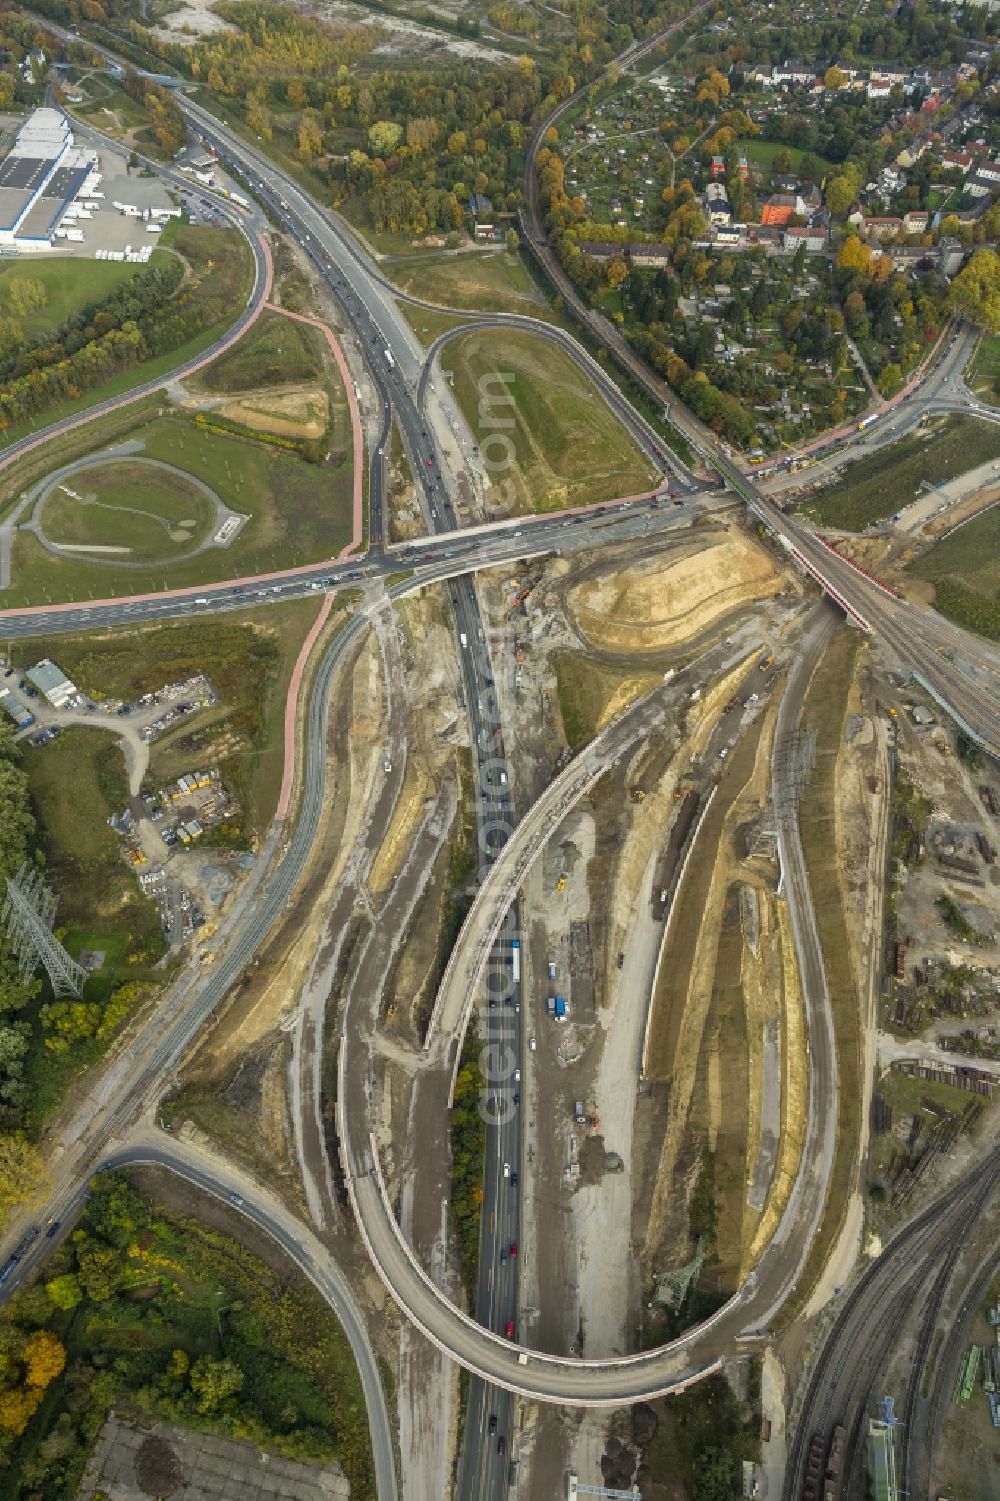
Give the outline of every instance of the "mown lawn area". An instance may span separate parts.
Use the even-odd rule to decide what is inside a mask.
[[[205,494],[178,469],[166,470],[138,459],[126,459],[85,469],[50,491],[42,511],[42,524],[47,540],[60,545],[127,548],[129,562],[167,560],[173,555],[189,552],[208,537],[218,510]]]
[[[909,436],[847,466],[841,479],[810,500],[802,510],[820,523],[857,532],[901,509],[919,496],[924,480],[938,485],[1000,455],[1000,428],[972,417],[954,416],[927,426],[920,434]]]
[[[26,338],[30,340],[60,325],[77,312],[103,300],[123,284],[134,278],[141,268],[124,263],[99,262],[79,257],[61,257],[45,258],[39,257],[10,260],[0,265],[0,316],[16,319]],[[44,287],[46,299],[44,306],[37,311],[26,315],[21,315],[11,303],[10,281],[25,279],[38,282]]]
[[[930,581],[935,585],[934,605],[940,612],[960,625],[996,640],[1000,640],[1000,507],[994,507],[962,526],[950,536],[932,545],[929,550],[908,566],[908,571],[917,577]]]
[[[97,697],[133,697],[202,671],[213,683],[226,714],[212,713],[202,733],[202,715],[193,717],[178,734],[169,734],[150,748],[150,780],[161,779],[178,759],[198,761],[207,744],[229,730],[240,746],[220,766],[248,812],[250,830],[260,836],[272,818],[283,772],[283,725],[287,687],[298,652],[319,608],[316,599],[304,599],[193,622],[19,640],[9,645],[13,661],[22,667],[50,655],[78,686]],[[134,878],[117,859],[118,837],[105,824],[112,801],[121,805],[125,796],[122,755],[107,736],[81,727],[29,752],[28,767],[56,767],[37,774],[50,781],[59,779],[59,768],[50,754],[77,736],[95,748],[89,754],[100,757],[112,798],[102,793],[94,815],[79,813],[92,805],[84,798],[75,807],[72,775],[52,805],[60,810],[52,847],[78,853],[82,869],[91,845],[115,854],[113,865],[137,892]],[[81,920],[88,920],[101,894],[83,889],[78,896]],[[345,605],[348,597],[340,594],[337,603]],[[92,840],[91,824],[100,825]]]
[[[205,583],[240,575],[250,575],[334,557],[352,537],[352,451],[345,399],[335,403],[330,460],[313,464],[294,453],[248,437],[203,429],[188,412],[173,411],[143,423],[141,412],[135,429],[119,428],[119,436],[142,442],[143,455],[164,461],[206,482],[231,509],[249,518],[229,548],[211,548],[185,561],[171,561],[179,548],[163,531],[163,543],[156,565],[140,570],[45,552],[32,532],[18,532],[14,540],[12,586],[5,596],[6,605],[104,597]],[[87,483],[87,471],[82,471],[77,484],[71,477],[67,482],[76,490]],[[78,434],[82,453],[89,436],[86,428]]]
[[[505,332],[502,341],[492,332],[463,335],[444,348],[441,365],[451,377],[457,399],[487,462],[497,501],[521,512],[542,512],[638,492],[654,482],[654,472],[586,378],[560,349],[531,334]]]
[[[452,307],[496,311],[517,312],[545,319],[554,319],[554,313],[534,285],[520,257],[500,250],[415,255],[406,259],[388,261],[382,269],[403,290],[422,299]]]
[[[807,153],[803,149],[780,142],[767,141],[756,139],[736,141],[736,146],[744,150],[751,165],[755,165],[769,171],[773,171],[776,157],[786,151],[791,159],[791,172],[797,171],[803,158]],[[817,164],[819,179],[834,165],[814,151],[810,153]]]

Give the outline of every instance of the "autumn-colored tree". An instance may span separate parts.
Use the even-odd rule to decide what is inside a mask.
[[[81,1284],[88,1297],[95,1301],[104,1301],[111,1297],[117,1288],[123,1268],[123,1258],[121,1252],[112,1247],[85,1239],[77,1248],[77,1258]]]
[[[68,1311],[78,1306],[82,1300],[83,1294],[79,1278],[75,1273],[67,1273],[50,1280],[46,1285],[46,1292],[53,1305],[61,1310]]]
[[[0,1136],[0,1217],[4,1216],[13,1206],[33,1198],[47,1186],[47,1173],[37,1148],[18,1135]]]
[[[993,333],[1000,332],[1000,257],[994,250],[982,249],[974,253],[965,267],[955,276],[948,293],[949,309]]]
[[[397,122],[384,120],[377,120],[368,129],[368,142],[369,148],[373,154],[385,158],[394,152],[403,138],[403,129]]]
[[[14,277],[8,282],[7,289],[9,302],[15,313],[22,317],[28,316],[45,308],[48,299],[46,289],[43,282],[35,278]]]
[[[29,1337],[22,1351],[22,1356],[26,1369],[26,1383],[28,1387],[43,1390],[65,1369],[66,1353],[60,1340],[45,1328],[34,1331]]]
[[[31,1417],[37,1409],[42,1397],[42,1390],[36,1389],[17,1388],[0,1394],[0,1427],[15,1436],[23,1433]]]
[[[844,241],[836,259],[837,269],[858,271],[864,274],[868,273],[871,265],[872,255],[870,247],[856,235],[849,235]]]
[[[841,173],[828,180],[824,189],[825,204],[832,214],[842,215],[847,213],[857,196],[857,182],[854,176],[846,173]]]
[[[836,65],[830,65],[824,74],[823,81],[825,88],[832,90],[839,90],[845,87],[848,81],[848,74]]]
[[[245,1379],[244,1371],[231,1359],[217,1359],[206,1356],[199,1359],[191,1369],[190,1374],[191,1389],[195,1396],[198,1411],[205,1414],[215,1411],[230,1397],[236,1394],[243,1386]]]
[[[273,131],[273,125],[271,112],[266,103],[266,96],[262,93],[255,92],[250,94],[247,100],[246,115],[247,126],[260,137],[265,140],[271,140]]]
[[[320,118],[316,111],[306,109],[300,120],[297,143],[298,154],[303,161],[313,161],[323,153],[323,135]]]

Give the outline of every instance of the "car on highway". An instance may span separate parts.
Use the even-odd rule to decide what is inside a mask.
[[[499,1435],[497,1442],[497,1452],[502,1458],[505,1454],[506,1450],[506,1445],[505,1436]]]
[[[501,1265],[505,1265],[507,1263],[508,1255],[506,1247],[501,1249],[500,1259]]]
[[[229,1194],[229,1199],[232,1204],[237,1207],[243,1207],[244,1203],[244,1198],[234,1192]]]
[[[518,1184],[518,1176],[517,1172],[511,1172],[510,1177],[510,1184],[512,1188],[516,1188]]]
[[[504,1333],[506,1338],[510,1339],[514,1339],[514,1325],[512,1320],[506,1320]]]
[[[517,1257],[518,1253],[518,1243],[515,1241],[511,1241],[509,1249],[509,1254],[512,1259]]]
[[[521,1071],[519,1067],[515,1067],[514,1072],[514,1078],[515,1082],[520,1082],[521,1076]]]
[[[491,1436],[495,1434],[497,1429],[497,1417],[495,1413],[491,1413],[489,1419],[489,1432]]]

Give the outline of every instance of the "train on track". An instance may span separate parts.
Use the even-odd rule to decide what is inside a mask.
[[[806,1474],[801,1495],[801,1501],[841,1501],[843,1481],[843,1469],[847,1437],[845,1427],[838,1425],[834,1429],[829,1442],[821,1432],[814,1434],[810,1443],[806,1464]]]

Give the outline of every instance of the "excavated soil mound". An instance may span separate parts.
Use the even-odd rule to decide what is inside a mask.
[[[596,649],[618,652],[657,652],[678,644],[704,631],[722,617],[746,605],[779,592],[782,582],[767,551],[737,531],[727,531],[663,558],[647,560],[617,573],[584,580],[569,592],[567,604],[581,633]]]
[[[285,387],[275,390],[247,391],[225,402],[220,409],[221,415],[252,429],[280,436],[311,439],[322,437],[329,423],[329,399],[326,390],[320,385]]]

